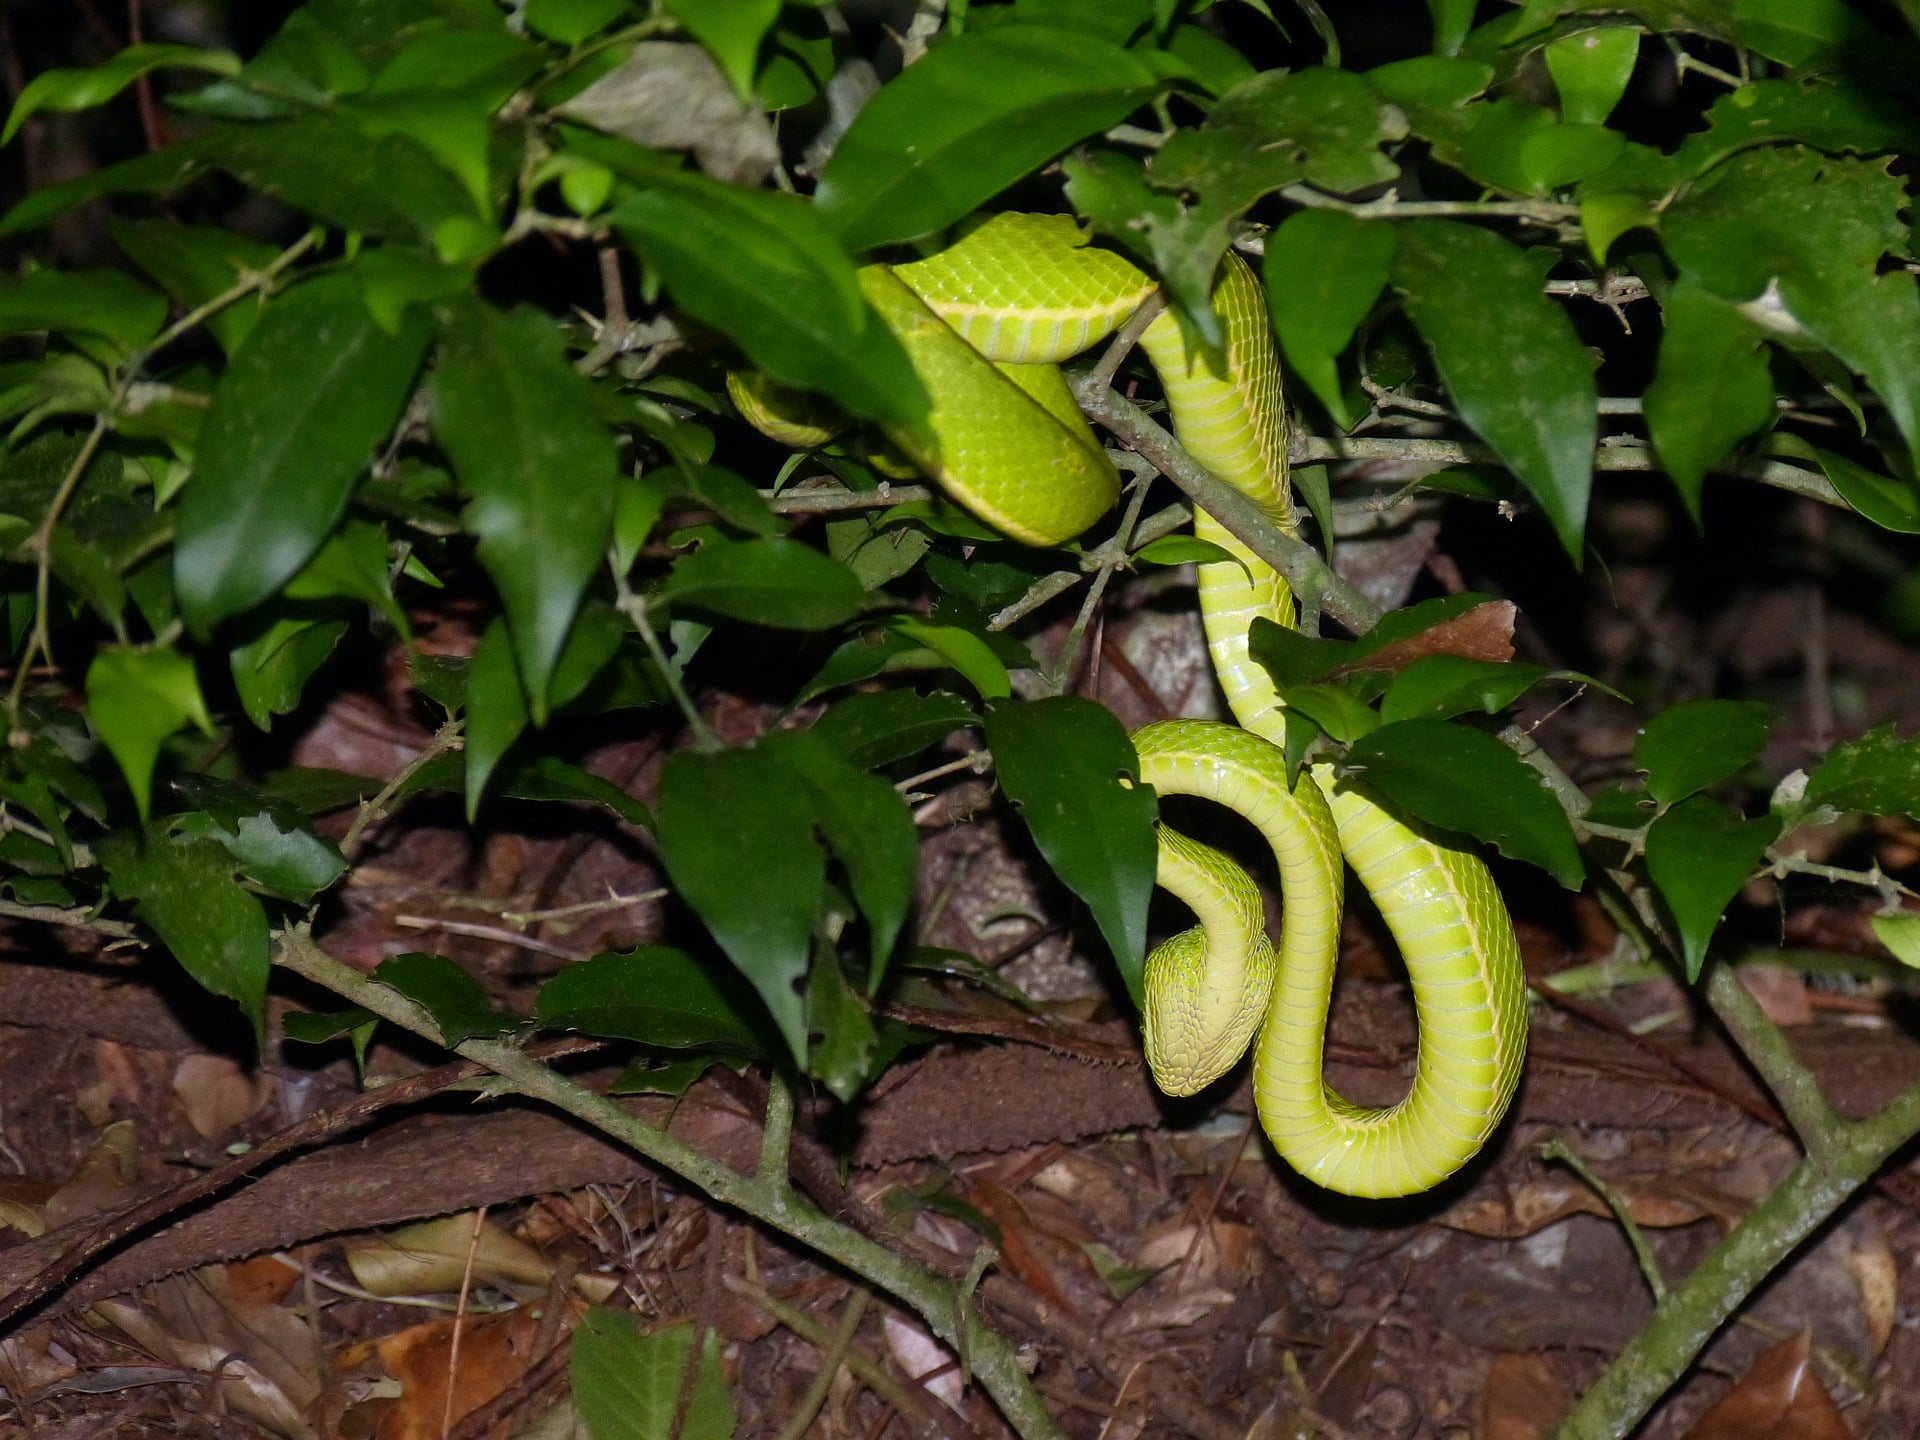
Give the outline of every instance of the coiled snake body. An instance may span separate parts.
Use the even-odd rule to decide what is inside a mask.
[[[1357,785],[1316,765],[1289,787],[1283,755],[1285,712],[1268,674],[1248,655],[1247,632],[1255,616],[1291,626],[1295,607],[1283,578],[1203,511],[1194,530],[1235,558],[1198,567],[1201,608],[1213,663],[1238,726],[1206,721],[1157,722],[1134,733],[1144,781],[1162,795],[1188,794],[1226,805],[1254,823],[1275,851],[1285,898],[1277,958],[1254,882],[1229,858],[1161,825],[1157,881],[1193,909],[1200,925],[1158,947],[1147,960],[1144,1026],[1148,1063],[1163,1090],[1188,1095],[1217,1079],[1254,1043],[1254,1088],[1262,1125],[1278,1152],[1302,1174],[1330,1190],[1378,1198],[1427,1190],[1466,1163],[1499,1123],[1520,1075],[1526,1020],[1524,977],[1510,920],[1483,862],[1396,818]],[[1116,331],[1152,292],[1156,283],[1118,254],[1091,246],[1069,216],[999,214],[927,260],[861,271],[866,296],[902,341],[932,400],[931,442],[895,435],[917,465],[984,518],[1013,537],[1044,546],[1071,539],[1113,506],[1119,480],[1073,400],[1056,365]],[[1169,312],[1155,318],[1139,341],[1162,379],[1180,440],[1198,461],[1251,497],[1279,526],[1293,527],[1278,363],[1261,289],[1245,263],[1228,254],[1213,299],[1227,338],[1210,356]],[[1413,988],[1420,1049],[1411,1091],[1397,1106],[1375,1110],[1350,1104],[1324,1083],[1322,1057],[1343,901],[1343,859],[1368,891],[1400,947]],[[752,396],[736,389],[744,411],[759,422]]]

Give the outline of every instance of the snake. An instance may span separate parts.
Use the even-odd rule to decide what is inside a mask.
[[[1526,1039],[1526,986],[1512,923],[1485,863],[1455,843],[1396,813],[1357,776],[1341,776],[1326,762],[1303,765],[1289,781],[1284,700],[1247,645],[1256,617],[1292,627],[1296,608],[1284,578],[1202,508],[1193,531],[1228,556],[1197,566],[1200,610],[1212,664],[1235,722],[1182,719],[1154,722],[1132,733],[1143,785],[1225,806],[1251,822],[1274,852],[1282,899],[1278,947],[1269,938],[1260,888],[1233,858],[1159,823],[1156,882],[1188,907],[1198,924],[1156,947],[1146,960],[1142,1010],[1144,1049],[1154,1081],[1170,1095],[1192,1095],[1225,1075],[1251,1047],[1253,1093],[1261,1126],[1281,1159],[1318,1186],[1355,1197],[1390,1198],[1430,1190],[1467,1164],[1498,1126],[1519,1082]],[[909,461],[982,519],[1017,540],[1046,547],[1072,539],[1114,508],[1121,480],[1074,400],[1059,364],[1115,334],[1158,289],[1157,281],[1117,251],[1094,244],[1071,216],[1008,212],[992,215],[943,249],[907,263],[861,267],[859,288],[904,348],[931,401],[925,428],[888,432]],[[1162,384],[1178,440],[1197,461],[1244,493],[1277,528],[1294,531],[1280,365],[1261,282],[1232,250],[1222,259],[1210,298],[1224,338],[1208,347],[1172,308],[1156,315],[1137,340]],[[1368,894],[1402,954],[1412,993],[1419,1038],[1412,1086],[1398,1104],[1376,1109],[1347,1101],[1325,1080],[1324,1054],[1348,868]],[[728,386],[745,417],[787,443],[818,443],[832,432],[803,401],[794,419],[778,394],[745,378]]]

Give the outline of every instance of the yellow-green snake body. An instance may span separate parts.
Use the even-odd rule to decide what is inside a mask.
[[[1161,794],[1195,795],[1239,811],[1266,836],[1279,865],[1284,901],[1277,965],[1256,886],[1234,861],[1162,826],[1157,880],[1194,910],[1200,926],[1163,944],[1148,958],[1144,1023],[1148,1060],[1162,1089],[1189,1094],[1216,1080],[1254,1043],[1254,1091],[1263,1128],[1282,1157],[1318,1185],[1357,1196],[1397,1196],[1431,1188],[1467,1162],[1498,1124],[1517,1084],[1525,1041],[1525,983],[1511,923],[1484,863],[1398,819],[1355,784],[1318,765],[1289,787],[1283,757],[1285,712],[1269,676],[1248,654],[1248,628],[1256,616],[1291,626],[1294,602],[1282,577],[1203,511],[1194,527],[1235,559],[1199,566],[1201,607],[1212,660],[1239,727],[1208,721],[1163,721],[1134,734],[1144,781]],[[1091,246],[1068,216],[1001,214],[929,259],[861,271],[862,288],[904,345],[932,400],[931,441],[895,436],[920,467],[997,528],[1033,544],[1057,544],[1077,534],[1113,506],[1119,481],[1054,366],[1117,330],[1154,289],[1154,281],[1118,254]],[[1180,440],[1199,462],[1255,500],[1280,527],[1293,527],[1279,368],[1261,288],[1243,261],[1227,255],[1213,297],[1227,340],[1212,353],[1193,342],[1172,312],[1156,317],[1139,341],[1162,379]],[[1351,1105],[1324,1083],[1322,1058],[1343,904],[1343,858],[1369,893],[1401,949],[1420,1021],[1417,1071],[1406,1099],[1381,1111]]]

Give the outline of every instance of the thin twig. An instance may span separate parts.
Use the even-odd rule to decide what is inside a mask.
[[[821,1351],[821,1368],[797,1408],[779,1432],[777,1440],[801,1440],[826,1401],[834,1380],[843,1366],[871,1298],[870,1292],[856,1286],[850,1295],[839,1325],[825,1350]]]
[[[468,1245],[453,1319],[449,1351],[447,1383],[440,1428],[442,1440],[448,1440],[453,1425],[453,1410],[458,1378],[458,1364],[475,1261],[488,1207],[483,1205],[475,1211],[471,1236]]]
[[[1593,1190],[1611,1210],[1629,1242],[1656,1304],[1665,1301],[1668,1291],[1664,1276],[1641,1229],[1634,1220],[1624,1199],[1613,1187],[1598,1176],[1560,1137],[1556,1136],[1541,1147],[1542,1158],[1550,1162],[1557,1161],[1574,1170],[1581,1180]]]
[[[395,800],[402,795],[408,785],[424,768],[442,755],[458,748],[463,744],[464,721],[458,718],[451,718],[444,723],[420,752],[371,799],[362,803],[340,846],[342,855],[350,862],[356,859],[367,832],[371,826],[386,817]]]

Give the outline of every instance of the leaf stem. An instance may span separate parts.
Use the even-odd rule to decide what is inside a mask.
[[[464,722],[458,718],[451,718],[443,724],[424,748],[369,801],[363,802],[341,843],[341,854],[350,862],[355,859],[369,827],[387,815],[391,806],[413,779],[431,762],[463,744]]]
[[[726,748],[700,715],[685,687],[678,669],[668,657],[650,618],[646,598],[633,592],[616,567],[615,578],[618,608],[625,614],[640,636],[683,716],[688,722],[700,751],[711,752]]]
[[[1564,1163],[1609,1207],[1627,1238],[1656,1304],[1666,1301],[1668,1290],[1664,1276],[1639,1226],[1633,1219],[1624,1198],[1609,1184],[1598,1176],[1558,1135],[1541,1147],[1542,1159]]]
[[[1057,695],[1064,693],[1085,632],[1115,571],[1128,557],[1131,538],[1138,523],[1151,482],[1150,475],[1136,481],[1132,495],[1115,534],[1096,552],[1102,557],[1088,593],[1062,645],[1047,683],[1048,692]]]

